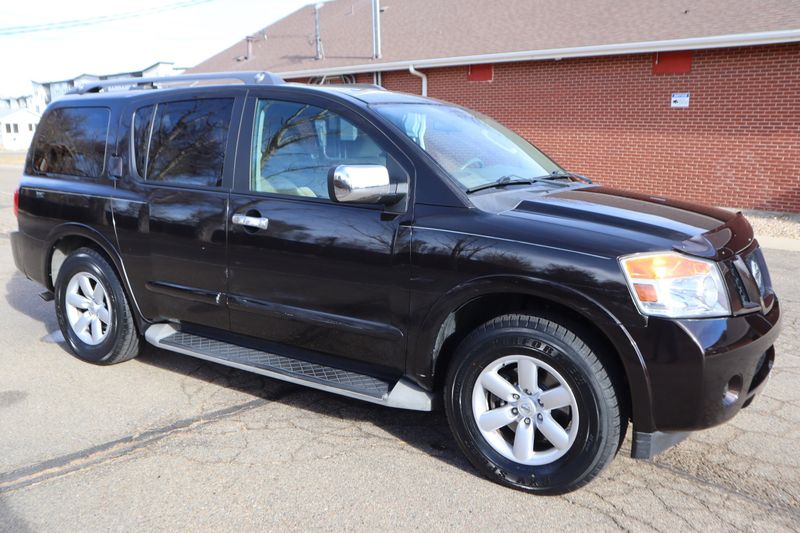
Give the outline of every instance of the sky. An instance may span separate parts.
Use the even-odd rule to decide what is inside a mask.
[[[49,81],[72,78],[82,73],[103,74],[140,70],[159,61],[174,62],[177,66],[190,67],[311,2],[304,0],[140,0],[135,2],[114,0],[6,0],[0,4],[0,96],[17,96],[31,93],[30,80]],[[106,18],[104,22],[48,31],[30,32],[30,27]],[[127,14],[138,15],[120,20],[106,20]]]

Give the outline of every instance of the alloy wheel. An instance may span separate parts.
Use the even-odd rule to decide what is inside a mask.
[[[66,288],[65,308],[68,321],[73,331],[82,342],[94,346],[103,342],[110,332],[112,316],[107,289],[95,276],[86,272],[78,272],[70,280]]]
[[[575,440],[579,424],[579,414],[575,397],[569,385],[562,375],[549,365],[534,357],[527,355],[513,355],[502,357],[487,365],[479,375],[473,387],[472,408],[474,419],[481,434],[493,449],[508,459],[524,465],[546,465],[558,460],[568,452]]]

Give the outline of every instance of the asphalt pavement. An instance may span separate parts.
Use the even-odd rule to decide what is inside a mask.
[[[677,447],[647,462],[629,459],[630,435],[613,464],[594,482],[579,491],[560,497],[535,497],[501,487],[481,478],[458,451],[442,414],[394,410],[296,386],[150,347],[138,359],[106,368],[85,364],[69,354],[58,331],[53,305],[36,296],[42,289],[14,269],[7,232],[17,224],[11,212],[12,192],[20,171],[14,167],[0,167],[0,281],[5,293],[0,306],[0,531],[303,530],[394,530],[527,531],[534,530],[595,531],[791,531],[800,529],[800,367],[798,311],[800,307],[800,252],[766,248],[765,252],[784,311],[784,330],[777,346],[776,365],[765,392],[728,424],[694,434]]]

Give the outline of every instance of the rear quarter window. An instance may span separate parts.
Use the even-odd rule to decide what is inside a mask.
[[[108,108],[87,107],[55,108],[45,116],[39,126],[33,152],[33,171],[45,175],[67,175],[80,177],[97,178],[103,174],[110,114]]]

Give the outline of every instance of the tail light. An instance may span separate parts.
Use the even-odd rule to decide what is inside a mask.
[[[13,199],[13,213],[16,219],[17,216],[18,218],[19,210],[19,188],[18,188],[14,190]]]

